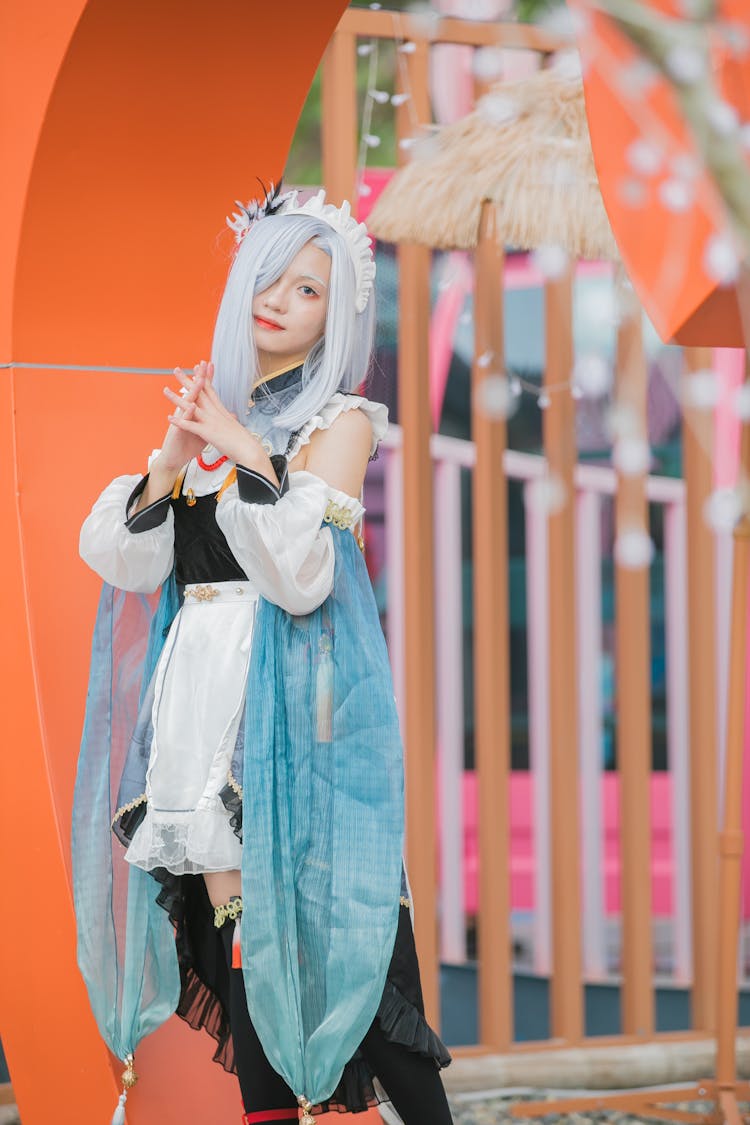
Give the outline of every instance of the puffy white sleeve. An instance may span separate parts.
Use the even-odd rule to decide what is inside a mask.
[[[321,605],[331,592],[334,572],[334,547],[330,529],[321,526],[331,492],[325,481],[309,472],[299,471],[288,475],[288,489],[279,498],[269,484],[238,466],[238,483],[228,488],[217,505],[216,519],[237,561],[263,597],[294,615],[305,615]],[[258,497],[255,503],[246,497]]]
[[[81,529],[79,543],[80,555],[87,564],[109,584],[126,591],[144,593],[154,593],[170,574],[174,558],[174,516],[167,497],[157,501],[128,519],[128,511],[145,485],[145,478],[127,475],[116,478],[100,495]]]

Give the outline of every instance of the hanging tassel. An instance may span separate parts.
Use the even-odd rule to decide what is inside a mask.
[[[317,742],[328,743],[332,742],[333,679],[332,639],[328,630],[324,630],[320,635],[318,647],[318,654],[316,678],[316,710]]]
[[[235,921],[232,944],[232,956],[231,967],[234,969],[242,969],[241,950],[241,928],[242,914],[240,914]]]
[[[127,1098],[127,1093],[123,1092],[120,1096],[118,1104],[113,1115],[111,1125],[125,1125],[125,1105]]]
[[[298,1095],[297,1100],[299,1105],[303,1111],[303,1116],[300,1118],[299,1125],[315,1125],[315,1119],[312,1115],[312,1103],[303,1095]]]
[[[125,1057],[125,1069],[122,1074],[121,1078],[123,1086],[123,1091],[119,1098],[118,1103],[113,1115],[111,1125],[125,1125],[125,1106],[127,1099],[128,1092],[136,1083],[138,1078],[134,1070],[134,1060],[132,1052]]]

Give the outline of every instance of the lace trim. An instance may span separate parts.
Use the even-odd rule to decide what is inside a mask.
[[[111,821],[111,826],[112,828],[123,815],[139,806],[147,800],[147,795],[145,791],[141,795],[122,806],[117,810]]]
[[[287,451],[288,460],[292,460],[304,445],[309,444],[312,433],[319,429],[329,429],[339,414],[355,409],[362,409],[372,424],[373,432],[370,456],[372,460],[376,453],[378,445],[388,429],[388,416],[387,407],[383,404],[370,401],[362,396],[344,394],[338,391],[322,409],[320,413],[315,415],[303,425],[296,435],[292,446]]]
[[[235,793],[238,797],[243,798],[243,788],[235,779],[231,769],[229,769],[227,773],[227,782],[229,786]]]

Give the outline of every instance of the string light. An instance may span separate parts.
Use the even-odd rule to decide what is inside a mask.
[[[720,393],[720,387],[719,380],[715,372],[711,370],[701,370],[688,375],[683,381],[683,399],[685,404],[699,410],[713,410],[719,401]]]
[[[740,258],[731,236],[725,233],[720,233],[712,235],[708,240],[705,247],[703,262],[706,272],[711,279],[722,285],[728,286],[738,279],[740,267]]]
[[[674,81],[681,85],[693,85],[704,75],[706,64],[705,56],[697,48],[684,44],[679,44],[668,49],[665,59],[665,65],[668,72]]]
[[[735,414],[741,421],[745,422],[750,421],[750,384],[745,383],[737,389],[733,397],[732,408]]]
[[[682,179],[672,179],[661,182],[658,191],[660,200],[665,208],[675,213],[682,213],[689,210],[693,202],[693,192],[692,185]]]
[[[614,556],[617,564],[626,569],[643,569],[650,565],[653,560],[655,550],[653,542],[645,528],[633,527],[621,530],[617,536],[614,546]]]
[[[367,96],[365,96],[361,129],[357,174],[358,194],[362,196],[369,196],[371,189],[364,181],[366,169],[366,159],[368,149],[378,147],[382,139],[376,134],[372,132],[372,114],[375,101],[372,95],[377,92],[378,49],[378,40],[375,39],[366,44],[359,45],[368,48],[365,52],[358,50],[361,56],[368,58]]]
[[[721,136],[730,136],[737,131],[739,124],[739,117],[735,107],[725,101],[717,99],[708,106],[706,115],[710,125],[714,132]]]

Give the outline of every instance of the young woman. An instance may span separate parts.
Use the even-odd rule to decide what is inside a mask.
[[[407,1125],[451,1121],[439,1073],[450,1055],[425,1021],[401,851],[403,815],[401,749],[385,647],[360,549],[361,491],[366,467],[387,427],[386,409],[354,393],[368,370],[374,323],[374,261],[365,229],[321,194],[306,203],[276,193],[232,216],[239,244],[217,318],[211,363],[199,363],[191,376],[176,369],[179,392],[164,388],[173,408],[162,447],[152,455],[146,477],[117,477],[99,497],[81,532],[81,556],[106,581],[94,636],[94,656],[74,809],[74,888],[79,931],[79,959],[101,1030],[114,1053],[127,1060],[125,1086],[133,1082],[132,1053],[138,1040],[174,1011],[218,1040],[215,1058],[239,1077],[247,1125],[312,1119],[315,1107],[360,1111],[386,1096]],[[161,591],[157,608],[146,596]]]

